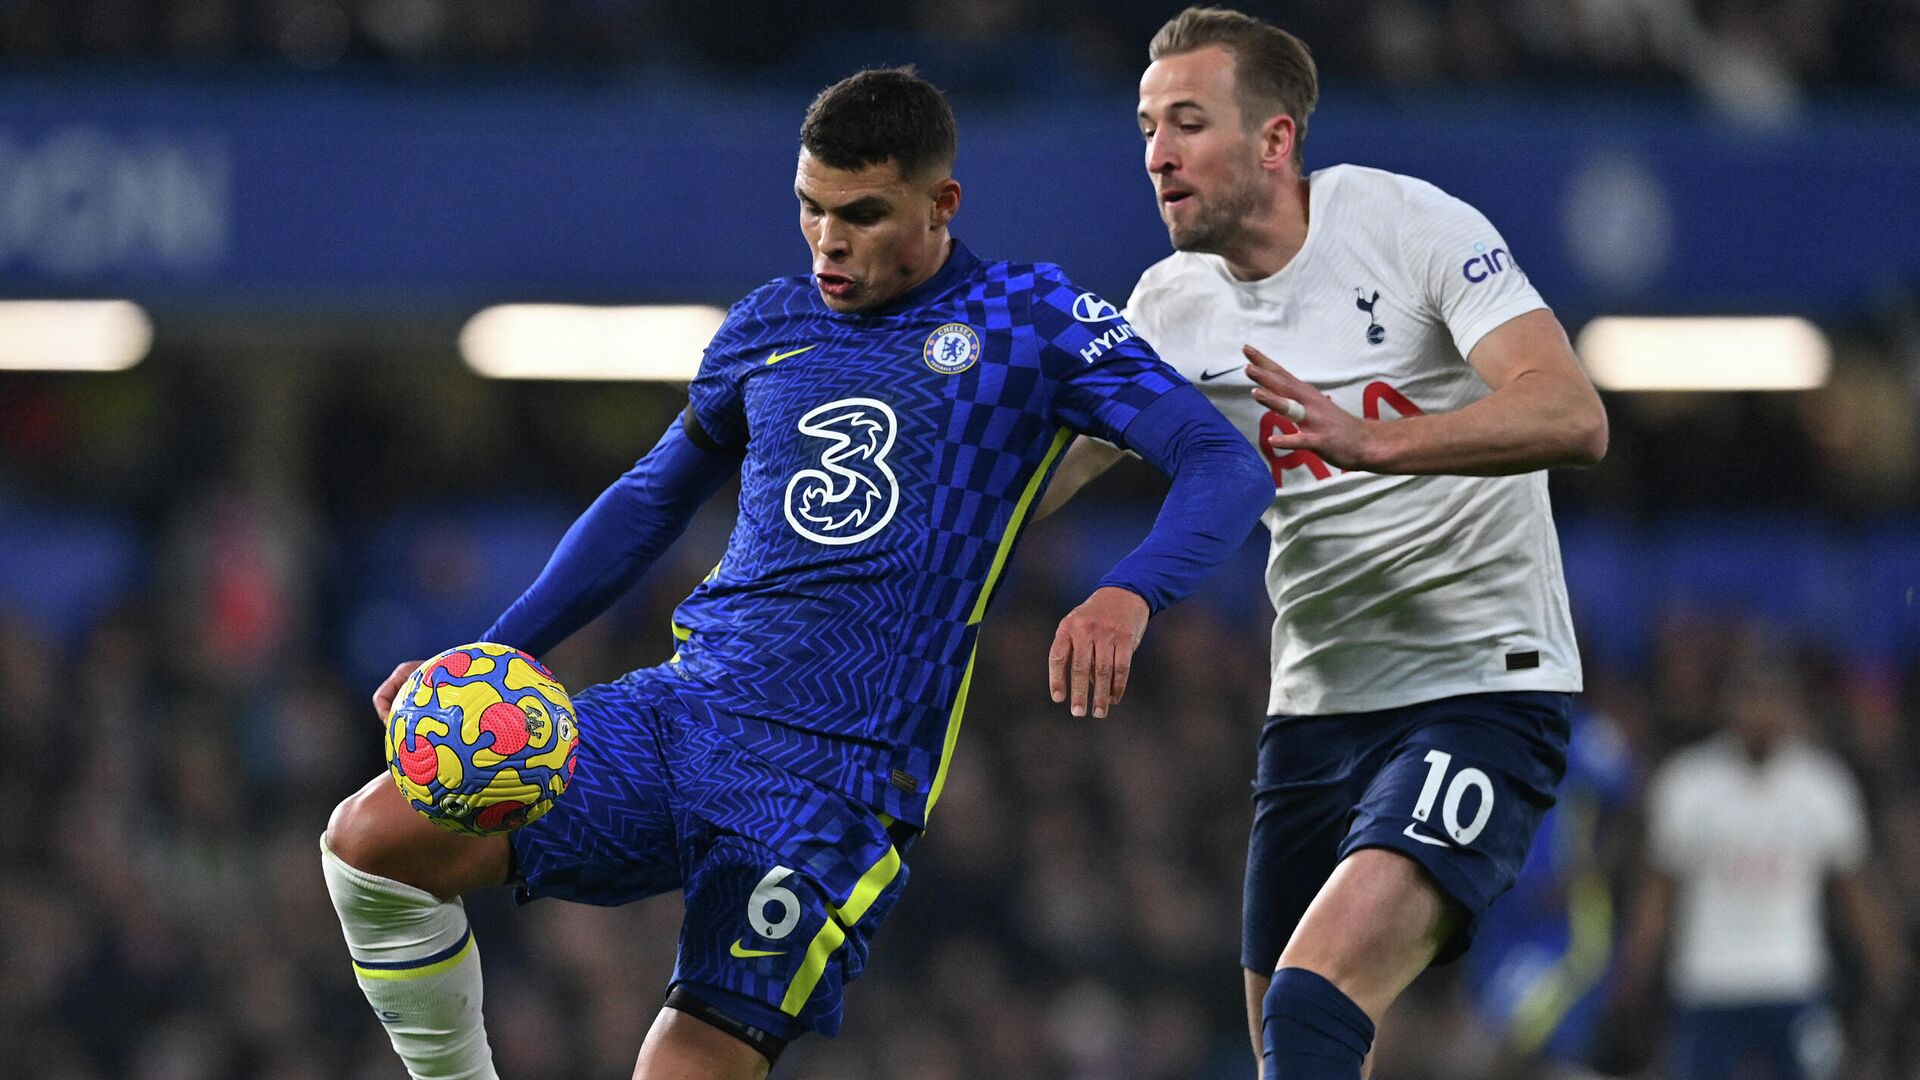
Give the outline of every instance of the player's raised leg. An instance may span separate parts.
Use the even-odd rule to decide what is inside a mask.
[[[467,837],[440,829],[413,810],[389,777],[382,773],[336,807],[321,841],[323,869],[329,894],[340,919],[358,983],[414,1078],[491,1078],[496,1076],[482,1020],[482,982],[479,958],[459,895],[474,889],[505,883],[510,868],[509,844],[504,837]]]
[[[1342,861],[1294,931],[1270,980],[1247,974],[1249,1016],[1263,1057],[1264,1080],[1355,1080],[1362,1075],[1377,1025],[1393,1001],[1437,956],[1460,922],[1456,904],[1445,898],[1417,864],[1396,852],[1363,848]]]
[[[1570,703],[1567,695],[1546,693],[1473,694],[1332,723],[1355,731],[1355,746],[1392,747],[1354,807],[1350,827],[1336,852],[1338,863],[1293,927],[1261,1002],[1261,1047],[1265,1080],[1360,1080],[1378,1021],[1416,976],[1430,964],[1454,959],[1465,950],[1488,906],[1512,885],[1564,771]],[[1374,770],[1371,749],[1358,757]]]
[[[1312,905],[1281,956],[1279,969],[1301,968],[1314,972],[1339,987],[1376,1023],[1394,999],[1434,960],[1460,923],[1458,905],[1445,897],[1419,865],[1397,852],[1381,849],[1363,849],[1344,859]]]

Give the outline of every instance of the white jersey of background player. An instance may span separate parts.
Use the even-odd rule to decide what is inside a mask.
[[[1137,108],[1147,167],[1176,254],[1147,271],[1127,315],[1156,348],[1210,394],[1272,461],[1276,484],[1268,581],[1276,608],[1271,713],[1261,738],[1241,945],[1249,1021],[1266,1080],[1357,1080],[1384,1011],[1422,969],[1463,949],[1485,907],[1511,884],[1564,767],[1570,692],[1581,684],[1541,469],[1598,462],[1606,449],[1607,418],[1558,325],[1490,225],[1474,209],[1417,180],[1350,166],[1303,174],[1300,147],[1319,87],[1304,44],[1270,24],[1236,12],[1193,8],[1172,19],[1154,38]],[[1043,511],[1111,464],[1118,452],[1083,439],[1070,450]]]

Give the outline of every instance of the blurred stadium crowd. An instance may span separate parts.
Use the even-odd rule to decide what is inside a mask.
[[[0,55],[13,62],[82,59],[183,61],[202,65],[261,60],[317,69],[364,60],[434,71],[464,64],[511,62],[578,64],[659,61],[717,69],[732,75],[773,72],[797,56],[832,49],[849,37],[911,41],[911,55],[980,53],[982,84],[1010,86],[1067,75],[1134,78],[1143,44],[1168,14],[1168,5],[1147,0],[940,0],[851,0],[830,4],[768,4],[753,0],[710,0],[700,5],[640,0],[10,0],[0,6]],[[1692,84],[1729,101],[1813,86],[1920,87],[1920,4],[1910,0],[1404,0],[1362,5],[1330,0],[1300,0],[1286,4],[1251,4],[1247,9],[1276,18],[1310,42],[1325,69],[1390,82],[1533,80]],[[1007,50],[1054,63],[1008,65]]]
[[[83,566],[99,579],[87,602],[59,611],[0,601],[0,731],[12,797],[0,842],[0,1056],[47,1080],[286,1080],[397,1076],[398,1067],[354,986],[318,873],[315,839],[333,802],[379,768],[378,729],[365,698],[385,668],[426,643],[472,636],[532,572],[569,515],[630,460],[679,406],[672,389],[500,384],[369,356],[307,367],[297,379],[184,362],[111,376],[8,376],[0,500],[12,508],[4,596]],[[1044,657],[1055,621],[1131,539],[1153,481],[1136,472],[1033,528],[983,637],[981,671],[942,811],[910,860],[912,881],[854,992],[843,1037],[797,1046],[777,1075],[826,1079],[1210,1080],[1248,1073],[1235,948],[1253,746],[1264,698],[1266,634],[1256,544],[1198,599],[1155,620],[1128,702],[1107,722],[1074,721],[1045,700]],[[1615,771],[1595,842],[1574,868],[1604,875],[1623,909],[1638,867],[1637,787],[1652,767],[1717,725],[1716,682],[1729,657],[1758,635],[1789,654],[1805,688],[1807,730],[1843,754],[1866,787],[1874,825],[1873,878],[1892,895],[1910,938],[1920,917],[1920,667],[1838,652],[1794,625],[1761,625],[1734,610],[1662,609],[1644,662],[1593,662],[1585,728]],[[470,901],[488,973],[488,1013],[503,1074],[522,1080],[626,1076],[671,967],[678,913],[672,897],[609,912],[549,901],[517,910],[504,892]],[[1548,1075],[1506,1056],[1467,962],[1426,978],[1383,1031],[1375,1077],[1391,1080]],[[724,495],[632,599],[548,657],[575,687],[666,658],[668,610],[710,565],[731,521]],[[1836,997],[1854,1030],[1858,1080],[1917,1076],[1911,1004],[1868,1001],[1844,946]],[[1597,987],[1582,1055],[1614,1074],[1659,1075],[1662,1006]],[[106,506],[131,566],[64,539],[64,552],[30,547],[21,528],[79,537],[68,518]],[[1565,513],[1612,507],[1625,480],[1571,473],[1555,483]],[[1645,408],[1615,400],[1617,444],[1650,445],[1657,429]],[[1707,445],[1697,467],[1733,471],[1743,450]],[[498,554],[503,522],[534,520],[510,559]],[[1550,881],[1525,902],[1563,904],[1565,883]],[[1790,414],[1757,437],[1800,430]]]

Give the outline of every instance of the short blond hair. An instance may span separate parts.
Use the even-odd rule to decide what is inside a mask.
[[[1160,28],[1149,45],[1149,58],[1154,61],[1211,47],[1220,47],[1233,54],[1238,101],[1249,130],[1278,112],[1293,119],[1295,132],[1292,158],[1297,169],[1303,165],[1302,150],[1309,117],[1318,99],[1317,70],[1307,45],[1292,34],[1260,18],[1222,7],[1189,7]]]

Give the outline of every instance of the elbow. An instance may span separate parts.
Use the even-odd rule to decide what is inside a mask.
[[[1569,426],[1568,464],[1585,467],[1599,464],[1604,458],[1609,447],[1610,433],[1609,424],[1604,406],[1595,395],[1589,408],[1584,410],[1577,423]]]
[[[1256,451],[1241,456],[1241,467],[1236,476],[1237,487],[1244,492],[1244,505],[1249,508],[1249,516],[1257,520],[1274,499],[1274,483],[1271,471],[1266,463]]]
[[[1192,482],[1206,489],[1218,506],[1234,505],[1243,508],[1250,523],[1257,520],[1272,502],[1275,490],[1272,472],[1261,454],[1237,431],[1216,415],[1219,422],[1214,429],[1189,443],[1175,457],[1175,464],[1169,473],[1177,476],[1182,470],[1191,468]]]

